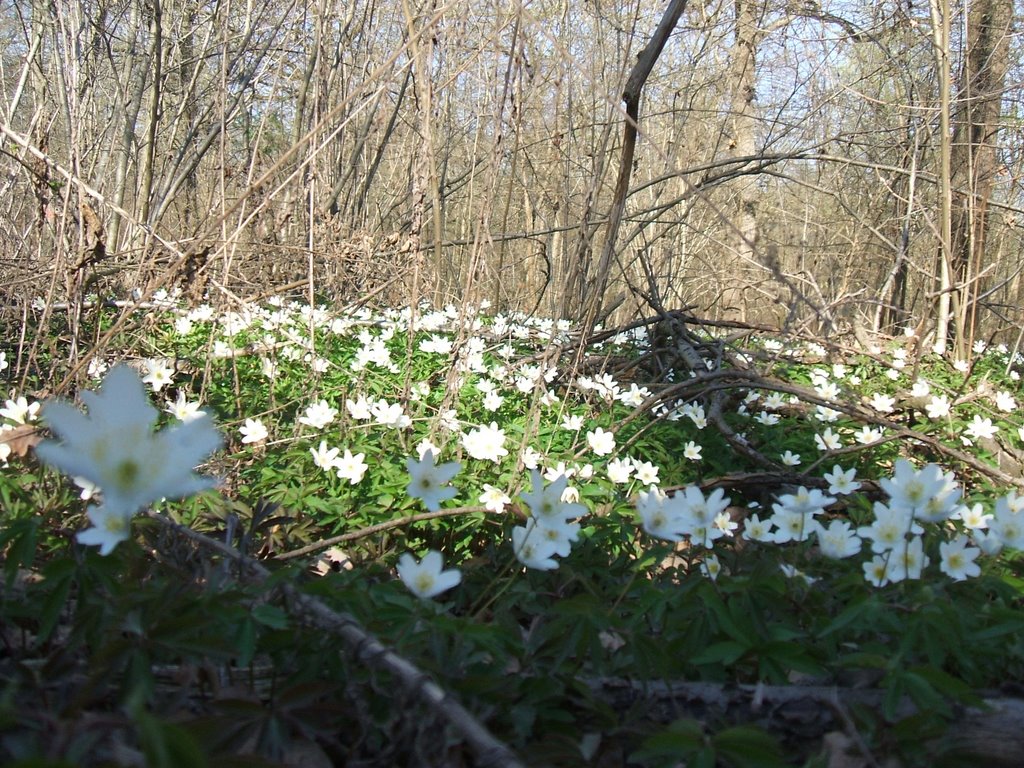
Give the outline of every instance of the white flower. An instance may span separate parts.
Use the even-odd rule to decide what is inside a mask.
[[[889,570],[888,574],[891,581],[898,582],[907,579],[914,580],[919,579],[924,568],[930,563],[930,558],[923,552],[923,542],[921,536],[915,536],[909,542],[895,548],[889,555]]]
[[[823,513],[825,508],[836,501],[834,497],[827,496],[817,489],[808,489],[803,486],[799,486],[795,493],[779,495],[777,503],[773,503],[773,508],[776,512],[784,511],[802,515],[817,515]]]
[[[583,427],[584,420],[582,415],[574,415],[566,414],[564,417],[561,425],[563,429],[574,432],[578,431]]]
[[[425,438],[419,442],[416,447],[417,454],[420,460],[423,460],[427,452],[430,451],[436,456],[440,456],[441,449],[428,438]]]
[[[317,448],[311,448],[310,451],[313,457],[314,464],[321,469],[329,471],[335,468],[335,462],[340,451],[337,447],[328,449],[326,441],[322,440]]]
[[[504,402],[504,398],[494,390],[486,394],[483,400],[483,407],[488,411],[493,412],[498,410]]]
[[[852,493],[860,488],[860,482],[855,481],[856,469],[852,467],[846,471],[839,465],[834,465],[832,471],[824,474],[824,478],[830,483],[829,488],[829,494],[846,495]]]
[[[532,525],[528,528],[523,526],[516,526],[512,531],[512,539],[513,549],[516,557],[525,567],[539,570],[551,570],[558,567],[558,563],[552,558],[556,553],[557,544],[543,534],[542,527],[537,525]]]
[[[925,407],[928,417],[932,419],[939,419],[948,416],[950,412],[950,404],[948,398],[944,395],[935,395]]]
[[[820,451],[839,450],[842,446],[842,442],[840,436],[833,432],[832,428],[827,428],[822,434],[815,434],[815,441],[816,445]]]
[[[0,351],[0,372],[1,372],[9,367],[9,364],[6,358],[6,352]]]
[[[350,485],[357,485],[363,478],[369,466],[365,462],[365,453],[360,453],[353,455],[349,449],[345,449],[343,456],[334,460],[334,468],[339,479],[349,481]]]
[[[861,541],[858,537],[856,531],[852,530],[848,521],[835,519],[831,521],[827,528],[817,521],[814,522],[820,551],[825,556],[832,559],[843,559],[859,553],[861,549]]]
[[[487,460],[497,463],[504,457],[508,455],[508,450],[504,447],[505,437],[504,431],[498,428],[496,422],[491,422],[489,426],[479,426],[462,436],[462,444],[469,455],[473,458],[481,460]]]
[[[724,496],[724,491],[720,488],[713,491],[706,497],[697,486],[690,485],[679,491],[664,503],[666,508],[671,510],[684,523],[684,531],[692,536],[695,542],[710,546],[709,542],[701,540],[705,537],[716,540],[726,531],[721,527],[715,525],[716,519],[726,511],[730,502],[729,498]]]
[[[953,579],[959,581],[980,575],[980,567],[974,562],[981,552],[978,548],[968,548],[969,539],[965,536],[961,535],[952,541],[940,543],[940,570]]]
[[[405,553],[400,557],[397,569],[399,577],[405,585],[413,594],[422,599],[429,599],[456,586],[461,580],[461,573],[456,569],[443,570],[443,559],[441,553],[431,549],[418,564],[411,554]]]
[[[99,553],[103,556],[107,555],[121,542],[126,540],[129,536],[132,513],[119,508],[102,505],[98,506],[91,506],[85,511],[92,527],[79,532],[75,537],[81,544],[100,547]]]
[[[511,502],[509,495],[504,491],[489,484],[484,484],[484,491],[479,497],[480,503],[490,510],[496,513],[500,513],[504,511],[505,506]]]
[[[596,429],[587,433],[587,441],[591,449],[596,455],[601,456],[610,454],[615,449],[615,439],[613,433],[605,431],[602,427],[597,427]]]
[[[1005,390],[1002,390],[997,393],[994,398],[996,406],[998,409],[1004,412],[1011,412],[1015,410],[1017,406],[1017,403],[1011,393]]]
[[[117,366],[108,373],[99,392],[82,392],[88,411],[86,416],[69,404],[57,401],[48,402],[44,408],[44,415],[49,427],[63,442],[46,441],[35,448],[41,460],[72,476],[82,477],[102,489],[105,505],[93,509],[90,517],[97,532],[86,535],[86,543],[97,543],[108,551],[128,534],[115,541],[111,536],[127,526],[127,519],[140,509],[162,498],[182,498],[214,486],[216,479],[195,475],[193,468],[220,445],[221,440],[211,420],[205,417],[153,432],[159,414],[149,401],[137,373],[126,366]]]
[[[99,379],[105,374],[108,369],[108,366],[106,362],[100,358],[95,357],[90,360],[87,370],[88,375],[92,378]]]
[[[914,383],[910,391],[910,396],[914,398],[922,398],[927,397],[930,393],[930,385],[928,381],[923,379],[917,379]]]
[[[635,475],[637,481],[645,486],[656,485],[658,482],[659,468],[650,462],[638,462],[634,461]]]
[[[560,399],[556,392],[552,390],[547,390],[540,399],[541,406],[549,407],[559,402]]]
[[[6,417],[7,419],[16,424],[25,424],[35,420],[40,409],[40,402],[34,402],[29,404],[24,396],[20,396],[16,399],[7,399],[5,408],[0,408],[0,416]]]
[[[872,552],[882,554],[895,548],[905,540],[906,535],[923,533],[921,526],[914,521],[912,515],[902,509],[893,509],[880,502],[874,502],[874,509],[875,519],[871,525],[858,528],[857,535],[872,541]]]
[[[201,410],[199,401],[193,402],[187,402],[184,391],[179,391],[177,399],[175,402],[168,401],[164,411],[172,415],[180,421],[185,422],[189,422],[202,417],[207,414]]]
[[[244,424],[239,430],[242,436],[242,443],[247,444],[258,443],[264,441],[268,437],[269,433],[266,427],[261,420],[247,418]]]
[[[973,439],[991,439],[998,431],[998,427],[993,425],[992,421],[988,418],[984,418],[979,414],[975,414],[972,421],[965,430],[965,434]]]
[[[86,478],[76,476],[71,479],[81,490],[79,498],[83,500],[89,500],[101,493],[101,489]]]
[[[564,501],[562,497],[568,486],[568,477],[562,473],[545,487],[543,478],[539,470],[535,469],[531,471],[532,491],[522,491],[520,496],[530,509],[532,516],[543,523],[553,520],[566,520],[586,514],[587,508],[580,504]]]
[[[460,426],[455,409],[444,409],[439,414],[439,422],[444,429],[451,432],[457,431],[460,427]]]
[[[755,420],[764,425],[769,426],[778,424],[780,420],[780,416],[774,413],[770,413],[763,409],[755,418]]]
[[[814,417],[819,421],[829,423],[837,421],[842,414],[840,411],[819,405],[815,409]]]
[[[707,420],[704,408],[700,405],[695,405],[687,415],[698,430],[703,430],[707,425]]]
[[[799,454],[795,454],[790,449],[781,454],[780,456],[782,463],[787,466],[796,466],[800,464],[801,458]]]
[[[633,472],[633,462],[628,458],[617,458],[609,461],[607,467],[607,471],[609,479],[613,484],[623,484],[629,482]]]
[[[881,413],[889,413],[893,411],[896,399],[883,393],[875,392],[869,400],[868,403],[873,409]]]
[[[628,391],[620,393],[618,400],[627,406],[638,407],[643,404],[646,398],[650,396],[650,392],[646,387],[640,388],[634,382]]]
[[[146,363],[148,373],[142,380],[143,383],[149,384],[154,392],[159,392],[163,387],[172,383],[174,371],[162,360],[148,360]]]
[[[809,586],[814,584],[818,579],[811,577],[794,566],[784,563],[780,563],[780,570],[787,578],[794,579],[798,578],[802,580]]]
[[[554,554],[562,557],[568,556],[571,550],[572,543],[578,539],[580,528],[580,524],[561,519],[542,521],[532,517],[526,527],[539,529],[533,534],[549,541],[553,546]]]
[[[538,468],[541,463],[544,459],[543,455],[537,451],[531,446],[527,446],[524,450],[521,459],[524,467],[531,470]]]
[[[861,429],[856,431],[853,436],[857,443],[866,445],[882,439],[883,434],[880,428],[873,428],[865,424]]]
[[[689,460],[696,461],[701,459],[702,447],[693,441],[688,441],[684,447],[683,456]]]
[[[956,360],[953,365],[954,369],[962,373],[966,373],[969,369],[969,363],[965,360]]]
[[[993,518],[993,514],[985,512],[983,507],[979,502],[970,506],[964,505],[960,507],[954,517],[960,520],[966,528],[974,530],[979,530],[987,528],[990,520]]]
[[[863,562],[862,567],[866,580],[875,587],[881,587],[889,583],[889,560],[888,555],[878,554],[871,561]]]
[[[713,527],[726,536],[732,536],[734,532],[739,526],[732,518],[728,512],[724,511],[716,515],[712,523]]]
[[[938,522],[949,518],[956,509],[961,494],[951,473],[944,473],[937,464],[928,464],[919,470],[915,470],[908,460],[900,458],[895,461],[892,478],[881,478],[878,483],[889,494],[891,507],[911,514],[918,519],[928,522]]]
[[[351,417],[355,420],[360,421],[368,420],[372,418],[371,405],[370,401],[364,396],[360,396],[356,401],[349,399],[346,400],[346,409]]]
[[[306,408],[304,415],[297,420],[301,423],[312,427],[315,429],[322,429],[334,421],[337,414],[337,410],[329,405],[326,400],[320,400],[319,402],[312,404]]]
[[[397,430],[403,430],[411,426],[412,422],[411,418],[405,413],[400,403],[389,404],[386,400],[381,399],[371,407],[371,412],[376,423]]]
[[[700,565],[700,569],[702,573],[713,581],[716,581],[721,571],[721,565],[718,558],[715,554],[706,555]]]
[[[743,538],[751,541],[770,542],[774,540],[770,530],[772,524],[768,521],[762,521],[756,513],[748,516],[744,522]]]
[[[439,465],[435,464],[435,455],[429,450],[420,461],[411,457],[407,459],[407,468],[410,478],[406,491],[410,497],[420,499],[429,511],[438,511],[442,502],[452,498],[457,494],[457,490],[447,485],[460,471],[462,465],[458,462],[450,462]]]
[[[687,523],[683,518],[677,505],[666,505],[667,497],[653,485],[648,491],[641,491],[638,495],[635,505],[641,520],[641,525],[644,531],[654,537],[673,542],[681,541],[683,537],[687,532]]]
[[[791,512],[784,509],[778,509],[769,520],[776,530],[772,534],[774,542],[780,544],[792,541],[801,542],[807,540],[814,529],[814,520],[807,515]]]
[[[568,467],[564,461],[560,461],[554,466],[547,468],[544,472],[544,478],[550,482],[554,482],[563,476],[570,479],[575,473],[575,468]]]

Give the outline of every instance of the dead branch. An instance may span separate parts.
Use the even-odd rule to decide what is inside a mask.
[[[356,660],[372,668],[394,675],[397,683],[408,695],[421,701],[463,738],[476,757],[479,765],[497,768],[525,768],[507,745],[497,739],[468,711],[427,675],[406,659],[393,651],[364,629],[357,619],[348,614],[333,610],[316,598],[304,593],[293,584],[283,581],[275,586],[287,600],[287,609],[308,624],[339,638]],[[271,577],[272,573],[258,562],[228,545],[181,525],[158,513],[149,512],[148,516],[169,530],[225,557],[238,567],[241,577],[251,584],[264,582]]]

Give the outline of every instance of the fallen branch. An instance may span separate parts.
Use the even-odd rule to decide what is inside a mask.
[[[340,638],[356,660],[370,667],[393,675],[405,694],[421,701],[463,738],[477,759],[478,765],[496,768],[525,768],[507,745],[497,739],[468,711],[427,675],[410,662],[393,651],[364,629],[354,617],[332,609],[319,600],[306,594],[290,583],[283,581],[274,585],[288,601],[288,610],[306,623]],[[226,558],[238,566],[241,576],[250,583],[264,582],[273,575],[259,563],[230,546],[174,522],[162,514],[149,511],[148,516],[166,528]]]

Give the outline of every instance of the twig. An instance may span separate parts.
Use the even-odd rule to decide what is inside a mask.
[[[304,546],[276,556],[275,560],[289,560],[313,553],[328,548],[337,544],[360,539],[391,529],[422,521],[487,511],[487,507],[479,506],[472,506],[447,509],[434,512],[421,513],[388,521],[336,536]]]

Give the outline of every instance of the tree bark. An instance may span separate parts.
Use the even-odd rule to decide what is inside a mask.
[[[753,157],[757,155],[756,116],[754,103],[756,96],[756,66],[757,50],[761,39],[760,20],[764,4],[758,0],[736,0],[735,38],[731,53],[730,80],[730,109],[728,121],[729,155],[735,157]],[[741,268],[754,262],[759,236],[757,209],[759,195],[756,175],[739,176],[735,183],[736,199],[731,230],[731,247],[736,256],[736,262]],[[719,316],[729,319],[745,320],[745,302],[742,288],[736,285],[736,269],[732,269],[732,284],[721,292]]]
[[[982,287],[978,278],[985,260],[985,244],[989,220],[987,208],[999,173],[998,136],[1002,97],[1009,64],[1013,14],[1013,0],[974,0],[969,9],[966,53],[960,80],[959,104],[953,128],[951,164],[952,184],[951,254],[955,282],[953,298],[957,334],[963,341],[958,347],[968,351],[973,341],[977,300]]]

